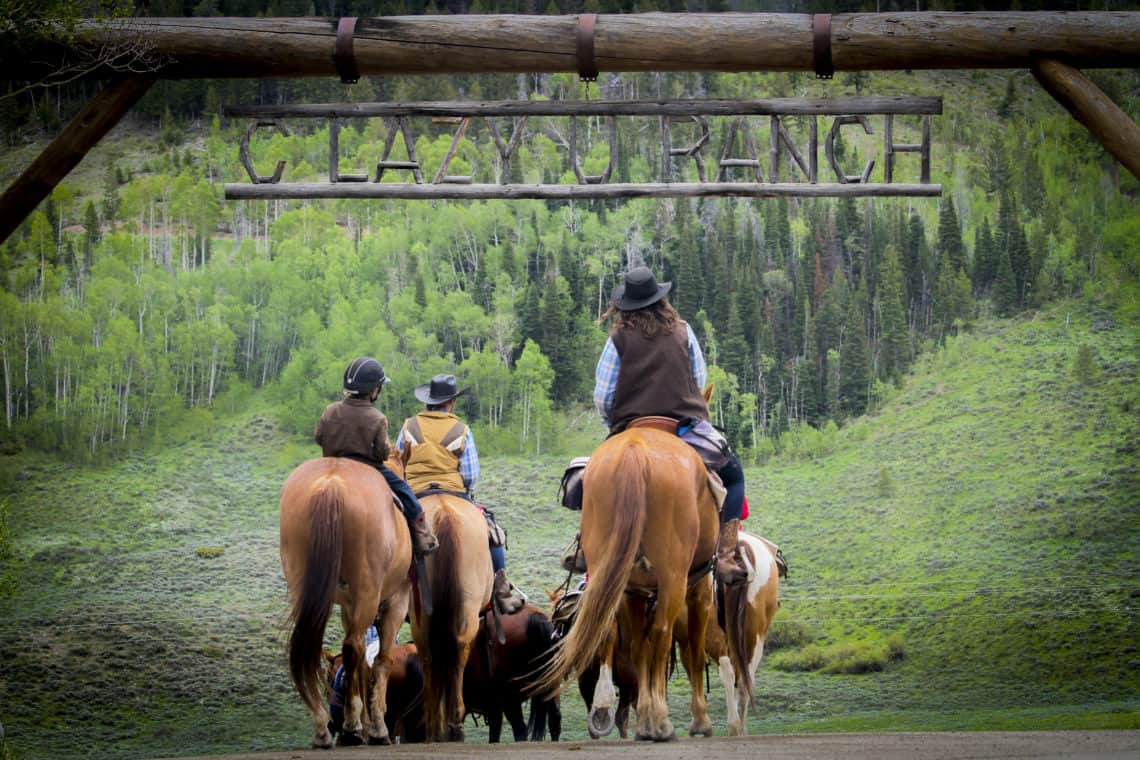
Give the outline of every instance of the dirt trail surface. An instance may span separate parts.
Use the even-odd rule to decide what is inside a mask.
[[[980,732],[772,735],[736,738],[688,739],[662,744],[620,741],[546,743],[538,744],[438,744],[342,748],[331,750],[305,750],[213,756],[209,760],[435,760],[442,758],[469,758],[484,760],[506,756],[524,760],[650,760],[752,760],[761,758],[765,760],[905,760],[1042,758],[1136,760],[1140,755],[1140,731],[1062,731],[1054,732]]]

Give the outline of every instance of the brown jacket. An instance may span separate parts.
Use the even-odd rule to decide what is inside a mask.
[[[387,418],[366,398],[349,397],[341,401],[330,404],[324,410],[314,432],[314,439],[321,447],[325,457],[346,457],[361,458],[377,464],[383,464],[389,453],[388,430]]]
[[[639,330],[625,329],[614,332],[612,339],[621,361],[611,414],[611,432],[620,432],[635,418],[645,416],[664,416],[679,420],[687,417],[708,420],[708,408],[694,377],[688,349],[688,335],[685,321],[677,320],[671,333],[660,332],[652,338],[646,338]]]

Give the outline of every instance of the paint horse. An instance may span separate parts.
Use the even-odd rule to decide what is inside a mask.
[[[384,717],[391,649],[408,607],[410,590],[407,578],[412,552],[409,530],[383,477],[374,468],[347,458],[319,458],[302,463],[288,476],[280,500],[280,550],[282,566],[291,599],[291,631],[287,647],[290,676],[312,718],[314,748],[332,747],[328,705],[321,678],[323,637],[334,603],[339,605],[345,635],[342,648],[346,678],[346,699],[342,743],[389,743]],[[368,679],[364,640],[366,629],[376,622],[380,645]]]
[[[716,663],[725,690],[727,723],[730,737],[747,734],[747,712],[754,703],[755,676],[763,656],[768,629],[779,606],[779,577],[775,554],[765,540],[741,531],[739,535],[740,552],[748,572],[746,583],[731,587],[718,587],[723,611],[723,627],[715,615],[710,615],[705,638],[705,652],[708,658]],[[676,639],[684,651],[688,642],[687,617],[681,616],[675,629]],[[702,664],[683,657],[682,662],[687,671]]]
[[[658,741],[676,739],[666,700],[667,672],[672,648],[674,620],[686,609],[688,629],[696,632],[689,646],[703,657],[705,632],[710,608],[710,585],[701,575],[711,567],[718,530],[717,509],[702,460],[691,447],[675,435],[675,420],[659,420],[661,428],[635,425],[600,444],[585,468],[580,542],[590,569],[590,581],[580,599],[576,622],[556,647],[554,657],[537,684],[538,691],[553,692],[570,672],[583,672],[600,655],[599,683],[592,697],[590,720],[597,727],[612,726],[616,698],[612,677],[616,638],[611,634],[616,620],[620,638],[628,642],[632,664],[637,676],[637,738]],[[689,673],[692,688],[690,733],[711,734],[701,667]]]
[[[490,600],[493,576],[487,537],[487,525],[482,513],[463,497],[446,493],[433,493],[421,498],[421,503],[439,543],[438,549],[417,565],[417,572],[425,572],[430,602],[422,598],[418,587],[410,618],[413,636],[425,674],[424,702],[428,741],[464,741],[464,673],[479,627],[479,616]]]

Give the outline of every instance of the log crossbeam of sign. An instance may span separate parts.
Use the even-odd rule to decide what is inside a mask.
[[[240,156],[251,182],[225,184],[226,199],[351,198],[464,199],[515,198],[564,199],[721,196],[769,197],[940,196],[942,185],[930,183],[931,116],[941,113],[941,99],[928,97],[674,101],[508,101],[488,103],[390,103],[228,107],[225,116],[255,118],[241,141]],[[272,175],[261,175],[254,169],[249,141],[260,128],[290,134],[278,119],[327,119],[329,123],[328,182],[282,182],[286,162],[278,161]],[[611,182],[619,164],[617,118],[646,119],[659,130],[660,150],[657,182]],[[510,162],[529,137],[541,134],[551,137],[562,151],[578,183],[534,184],[510,183]],[[388,131],[375,170],[340,173],[339,135],[343,118],[383,118]],[[868,160],[856,175],[844,172],[835,147],[845,127],[876,136],[882,154],[882,182],[870,182],[877,159]],[[416,154],[413,118],[456,124],[447,153],[431,175]],[[464,140],[492,142],[499,161],[493,177],[452,174],[448,172]],[[601,174],[585,174],[582,163],[581,118],[605,120],[604,129],[592,121],[588,126],[597,141],[608,143],[608,161]],[[918,153],[918,183],[895,182],[896,162],[902,153]],[[916,142],[896,142],[898,116],[919,117]],[[822,182],[818,156],[821,136],[828,168],[836,182]],[[721,144],[715,146],[710,119],[724,119]],[[793,117],[807,121],[797,140],[788,126]],[[412,182],[391,182],[392,173],[410,172]],[[781,179],[781,165],[798,175],[798,182]],[[406,158],[392,155],[398,139],[403,141]],[[756,145],[766,126],[766,156]],[[685,176],[687,162],[691,162],[699,182]],[[832,117],[824,132],[820,131],[819,117]],[[881,133],[872,124],[873,117],[881,117]]]

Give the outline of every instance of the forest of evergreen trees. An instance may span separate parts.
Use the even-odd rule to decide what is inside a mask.
[[[597,85],[606,97],[731,97],[897,91],[946,96],[946,114],[935,118],[935,180],[946,187],[942,199],[776,200],[722,199],[612,202],[222,201],[221,182],[246,180],[236,147],[247,125],[219,119],[220,103],[400,99],[581,97],[582,88],[571,75],[369,79],[349,89],[335,82],[163,82],[139,105],[132,141],[110,142],[86,160],[98,182],[62,185],[0,250],[0,352],[4,405],[0,440],[9,448],[26,445],[82,459],[112,456],[186,431],[264,391],[287,426],[305,432],[338,389],[344,364],[358,354],[374,354],[394,379],[380,400],[388,416],[398,419],[416,406],[410,389],[440,371],[455,371],[472,389],[465,412],[494,450],[532,451],[556,449],[559,420],[587,406],[604,331],[595,321],[627,263],[642,260],[674,284],[673,301],[703,342],[715,384],[714,419],[747,457],[764,457],[790,432],[820,429],[873,409],[919,354],[984,315],[1011,315],[1062,297],[1129,298],[1140,275],[1140,186],[1023,73],[840,76],[830,85],[803,75],[608,75]],[[154,1],[145,6],[150,14],[416,12],[422,2]],[[319,122],[253,142],[254,161],[264,168],[285,157],[288,179],[317,178],[328,155],[328,126]],[[9,146],[52,124],[49,111],[86,88],[77,84],[53,98],[46,92],[0,102]],[[388,127],[379,119],[346,123],[339,140],[343,168],[374,165]],[[517,157],[520,176],[559,181],[570,169],[540,134]],[[1097,72],[1098,81],[1134,116],[1140,109],[1140,76],[1133,72]],[[619,138],[635,182],[661,148],[632,131]],[[452,136],[445,124],[418,137],[415,150],[426,163],[446,152]],[[493,145],[464,143],[455,166],[499,161]],[[859,165],[860,145],[852,141],[843,160]]]

